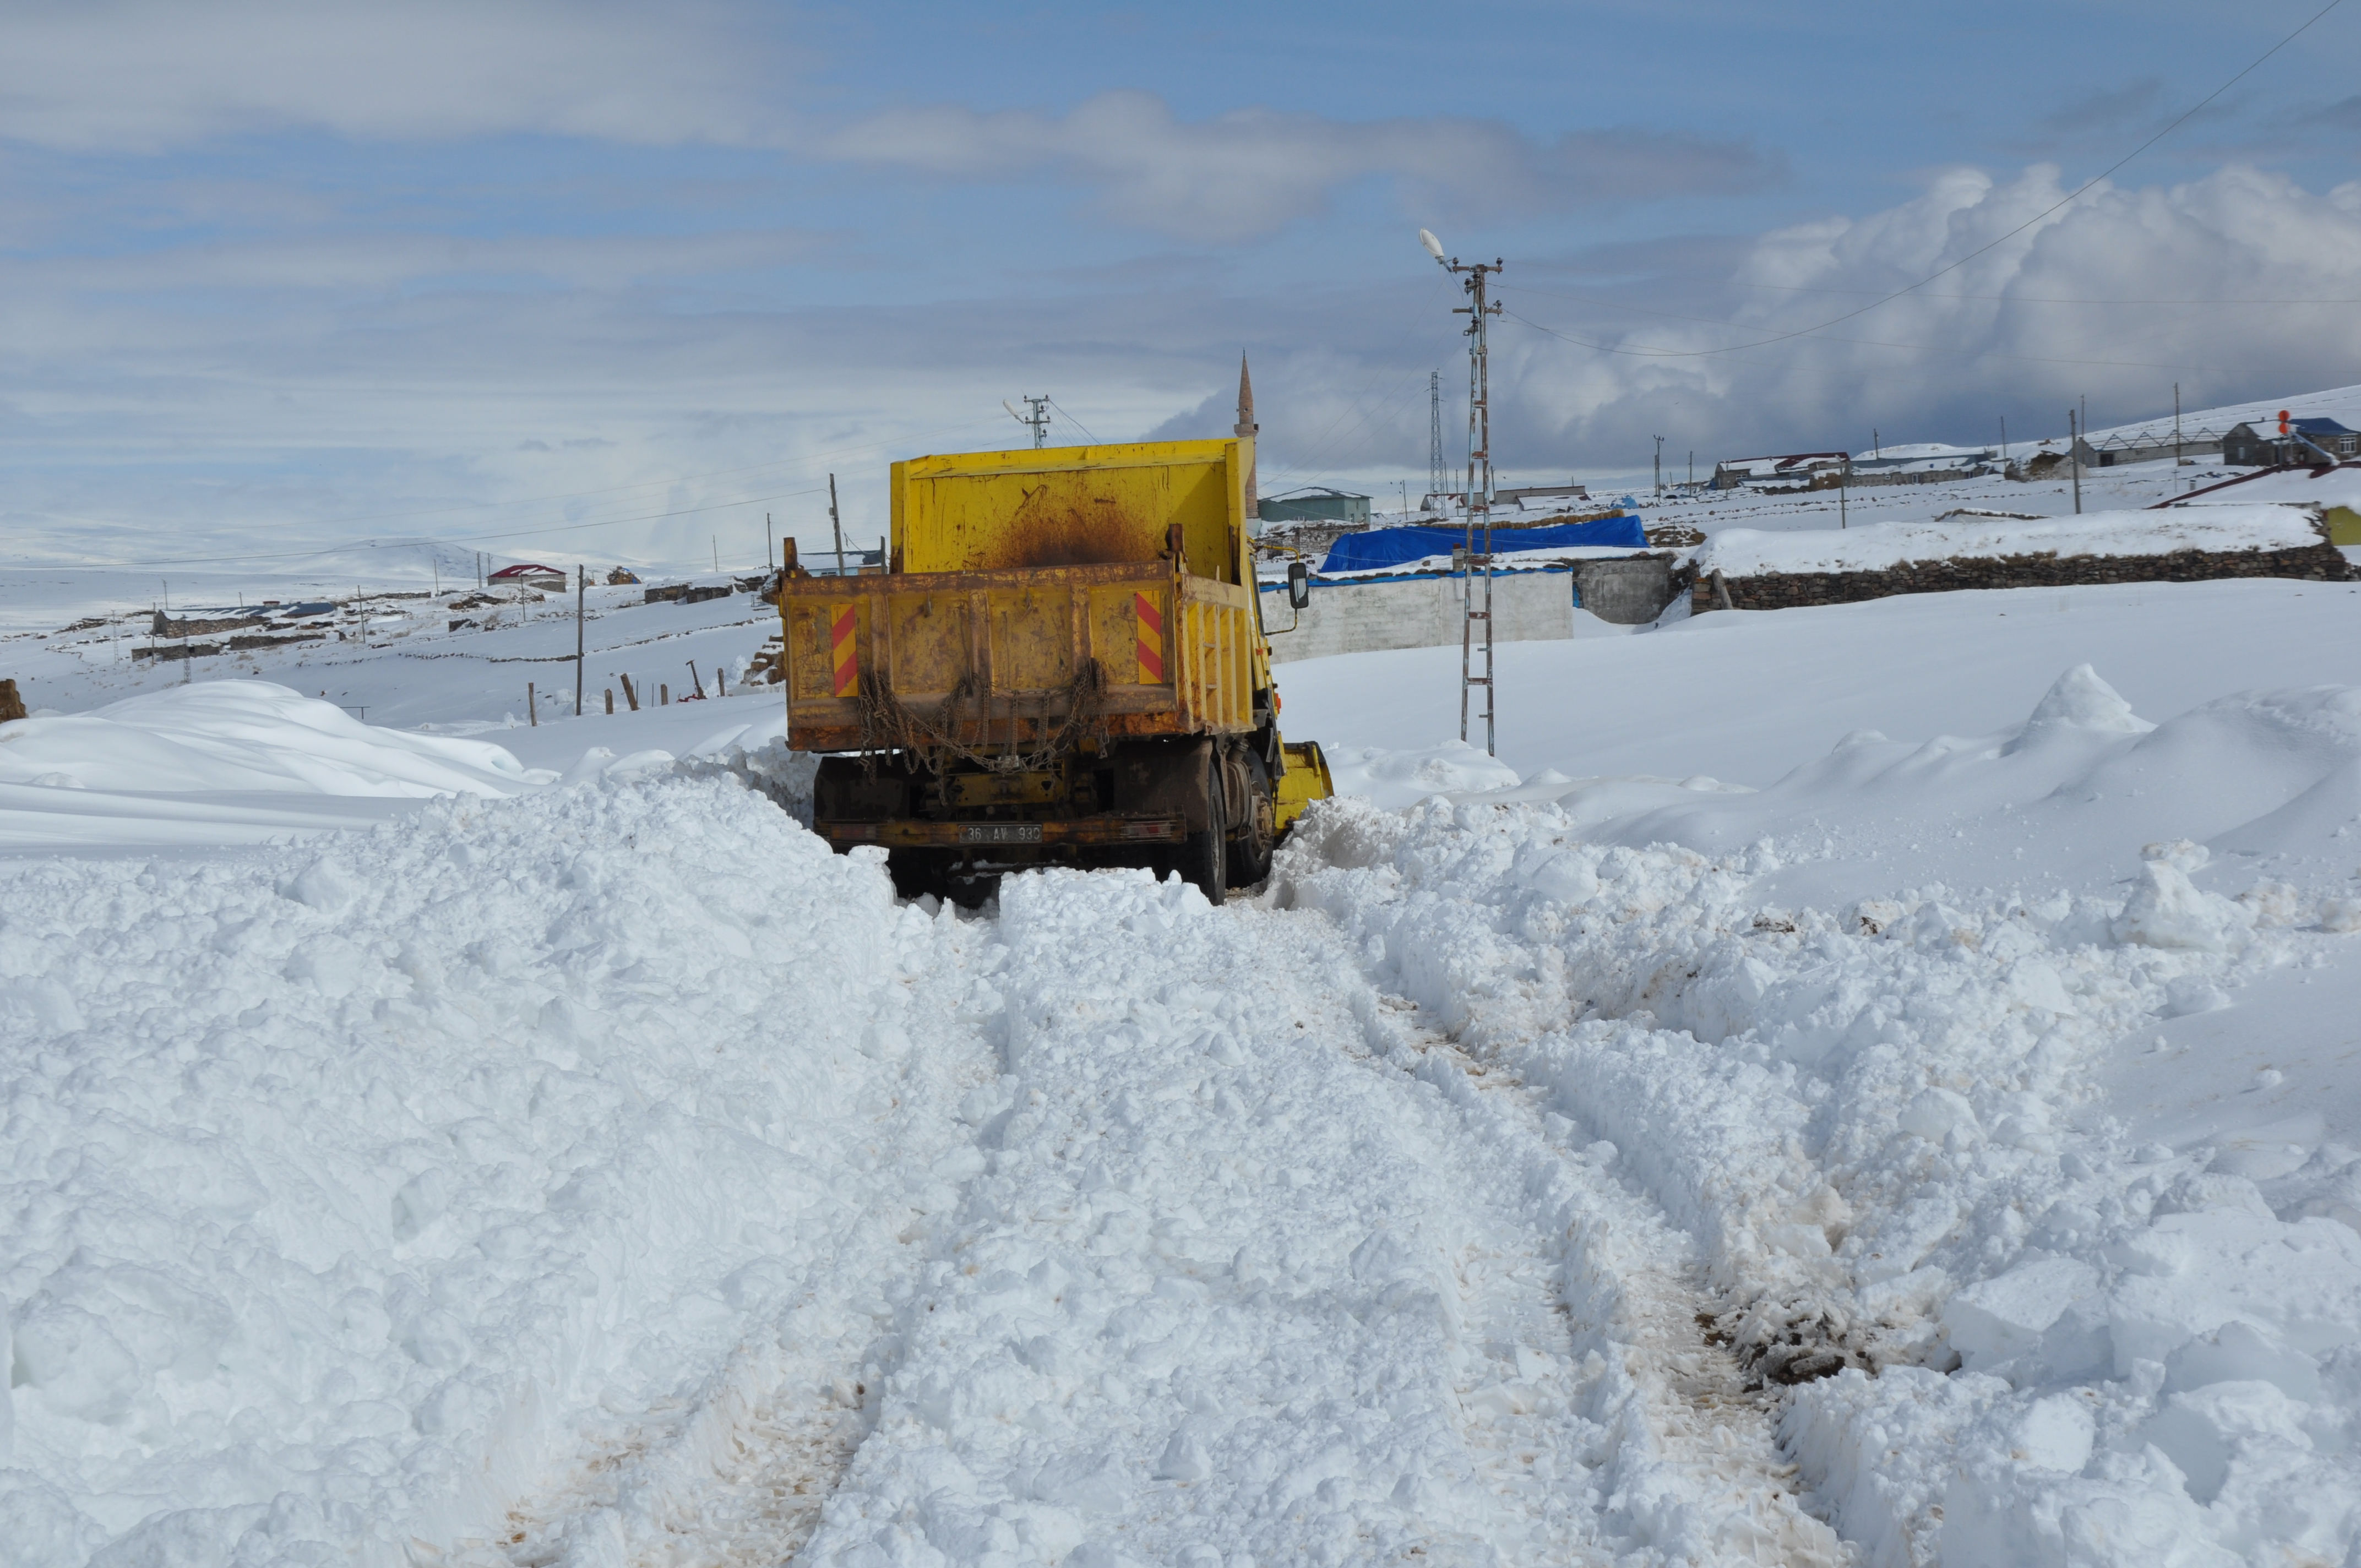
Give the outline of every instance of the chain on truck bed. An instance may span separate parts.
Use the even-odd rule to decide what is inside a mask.
[[[940,757],[945,751],[990,773],[1009,773],[1043,771],[1086,739],[1104,746],[1107,734],[1104,700],[1109,682],[1098,659],[1083,658],[1064,690],[1065,720],[1025,753],[987,754],[959,741],[961,706],[972,698],[977,702],[976,730],[982,744],[990,744],[990,701],[972,670],[962,674],[941,703],[941,725],[935,724],[900,701],[882,670],[867,678],[858,697],[862,720],[862,761],[866,775],[873,779],[880,753],[899,749],[913,753],[929,771],[940,772]],[[1054,696],[1043,700],[1043,718],[1058,699]],[[1013,743],[1018,716],[1011,711],[1010,730]]]

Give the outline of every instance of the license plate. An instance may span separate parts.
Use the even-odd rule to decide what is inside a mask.
[[[972,824],[961,827],[961,842],[968,844],[1038,844],[1043,841],[1040,824]]]

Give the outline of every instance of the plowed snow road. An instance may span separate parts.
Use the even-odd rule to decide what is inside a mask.
[[[533,1508],[511,1562],[878,1563],[1843,1562],[1833,1533],[1798,1509],[1763,1412],[1700,1329],[1692,1246],[1617,1170],[1617,1154],[1378,992],[1325,916],[1238,905],[1212,910],[1191,890],[1136,874],[1050,873],[1010,882],[995,919],[937,918],[937,964],[912,981],[903,1051],[910,1091],[880,1125],[953,1093],[973,1140],[939,1154],[934,1198],[871,1215],[785,1316],[711,1370],[701,1398],[587,1435],[584,1466]]]

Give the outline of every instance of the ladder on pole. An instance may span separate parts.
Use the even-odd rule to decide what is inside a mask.
[[[1488,279],[1503,268],[1503,261],[1461,265],[1455,258],[1444,264],[1452,273],[1460,274],[1471,303],[1454,312],[1471,315],[1468,335],[1470,361],[1469,453],[1465,508],[1466,543],[1459,553],[1463,592],[1463,649],[1460,740],[1468,740],[1474,696],[1480,687],[1487,753],[1497,755],[1494,648],[1493,543],[1491,512],[1495,486],[1488,448],[1488,318],[1500,313],[1501,305],[1488,301]],[[1481,674],[1477,674],[1477,630],[1481,625]]]

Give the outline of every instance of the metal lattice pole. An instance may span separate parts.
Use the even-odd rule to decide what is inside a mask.
[[[1431,445],[1429,494],[1436,498],[1438,506],[1448,487],[1448,477],[1444,455],[1440,393],[1440,370],[1430,373],[1430,427]]]
[[[1493,264],[1445,262],[1449,270],[1461,276],[1470,304],[1454,312],[1469,314],[1470,397],[1463,587],[1463,651],[1461,740],[1468,740],[1473,691],[1481,686],[1488,754],[1497,754],[1494,647],[1493,546],[1491,512],[1495,480],[1489,451],[1488,391],[1488,319],[1502,308],[1488,301],[1488,280],[1505,265],[1497,258]],[[1474,635],[1478,621],[1483,629],[1482,674],[1476,674]],[[1480,600],[1476,587],[1480,574]]]

